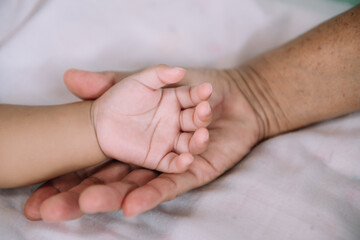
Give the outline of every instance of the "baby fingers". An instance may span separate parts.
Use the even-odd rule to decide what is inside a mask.
[[[175,93],[180,104],[183,109],[185,108],[194,107],[201,102],[209,99],[212,93],[212,85],[209,83],[204,83],[200,85],[193,87],[185,86],[179,87],[175,89]]]
[[[180,126],[182,131],[189,132],[195,131],[197,129],[201,128],[206,127],[211,123],[212,117],[212,110],[209,103],[210,102],[204,101],[200,103],[194,108],[189,108],[182,111],[181,110],[180,117]]]
[[[205,128],[201,128],[192,133],[180,133],[174,145],[174,148],[175,152],[180,153],[186,153],[188,152],[192,154],[199,154],[203,153],[207,149],[209,141],[209,133],[207,129]]]
[[[186,171],[194,160],[194,159],[193,155],[187,152],[186,153],[182,153],[179,155],[173,152],[170,152],[164,156],[159,162],[158,167],[157,165],[156,170],[163,172],[170,173],[181,173]]]
[[[190,166],[194,160],[194,155],[203,153],[207,148],[209,141],[209,131],[205,128],[201,128],[192,133],[180,133],[175,142],[174,147],[174,152],[170,152],[163,157],[159,162],[158,166],[155,169],[162,172],[173,173],[181,173],[186,171]]]

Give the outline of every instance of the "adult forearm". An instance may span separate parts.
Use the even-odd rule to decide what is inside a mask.
[[[343,115],[360,109],[360,5],[326,22],[285,45],[262,55],[242,66],[234,73],[241,76],[240,86],[245,94],[253,104],[256,111],[262,123],[264,137],[268,137],[316,122]]]
[[[105,158],[100,149],[97,142],[94,129],[91,122],[90,114],[91,102],[82,102],[55,106],[28,106],[0,105],[0,187],[13,187],[31,184],[45,180],[72,171],[90,166],[105,160]]]

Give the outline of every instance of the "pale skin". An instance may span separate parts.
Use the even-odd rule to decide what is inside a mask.
[[[96,133],[99,144],[106,156],[127,163],[164,172],[178,173],[186,171],[194,159],[193,154],[200,154],[206,150],[210,138],[206,128],[211,121],[212,113],[210,105],[206,100],[210,97],[212,90],[211,84],[205,83],[195,87],[183,87],[160,89],[168,84],[176,83],[184,77],[185,70],[177,68],[170,68],[166,66],[158,66],[130,76],[115,85],[103,95],[94,102],[92,114],[94,118]]]
[[[209,134],[206,128],[211,121],[212,113],[208,100],[212,92],[212,84],[206,83],[192,87],[188,86],[162,89],[165,85],[177,83],[185,76],[185,70],[180,68],[172,68],[164,65],[147,69],[123,80],[112,87],[97,100],[54,106],[28,106],[0,105],[0,183],[0,187],[15,187],[27,185],[55,177],[69,172],[98,164],[109,158],[116,159],[129,164],[165,172],[178,173],[186,171],[192,163],[195,155],[205,151],[209,141]]]
[[[264,54],[235,69],[225,70],[203,70],[189,69],[185,77],[178,85],[198,84],[207,81],[211,83],[214,88],[212,97],[209,101],[213,111],[213,121],[208,127],[210,138],[208,149],[203,153],[198,155],[188,171],[180,174],[159,173],[144,169],[133,169],[129,165],[118,162],[110,162],[95,169],[88,169],[68,174],[48,182],[32,194],[25,207],[25,213],[28,218],[34,220],[61,221],[78,218],[88,213],[116,211],[122,209],[125,216],[132,217],[155,207],[162,202],[170,200],[183,193],[211,182],[242,159],[258,142],[264,139],[314,123],[360,110],[360,7],[358,6],[317,27],[285,45]],[[65,74],[65,82],[71,91],[84,99],[91,99],[99,97],[110,86],[119,81],[129,74],[116,72],[94,73],[85,71],[73,70]]]

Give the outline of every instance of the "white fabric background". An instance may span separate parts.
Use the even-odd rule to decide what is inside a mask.
[[[83,0],[41,1],[2,0],[0,6],[0,103],[25,104],[58,104],[78,100],[66,90],[61,77],[67,68],[77,68],[95,70],[132,70],[160,63],[180,66],[224,68],[234,66],[268,49],[281,44],[327,19],[349,8],[347,4],[322,0],[312,1],[229,0],[221,1],[211,0],[175,1],[157,0],[87,1]],[[359,166],[360,112],[342,117],[274,138],[260,144],[238,165],[213,183],[188,193],[149,212],[132,219],[124,219],[121,212],[85,216],[78,220],[62,223],[30,222],[22,215],[23,205],[35,186],[8,190],[0,190],[0,239],[194,239],[312,239],[316,240],[343,239],[360,239],[360,170]]]

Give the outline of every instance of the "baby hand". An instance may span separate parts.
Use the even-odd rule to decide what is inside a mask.
[[[92,115],[99,144],[105,155],[123,162],[165,172],[177,173],[186,171],[194,159],[194,155],[203,153],[207,148],[209,140],[209,133],[206,127],[211,123],[212,111],[208,101],[212,92],[211,84],[205,83],[195,87],[186,86],[174,88],[163,88],[164,86],[178,82],[185,76],[185,70],[180,68],[173,68],[163,65],[150,68],[126,78],[112,87],[105,94],[95,101],[92,107]]]

